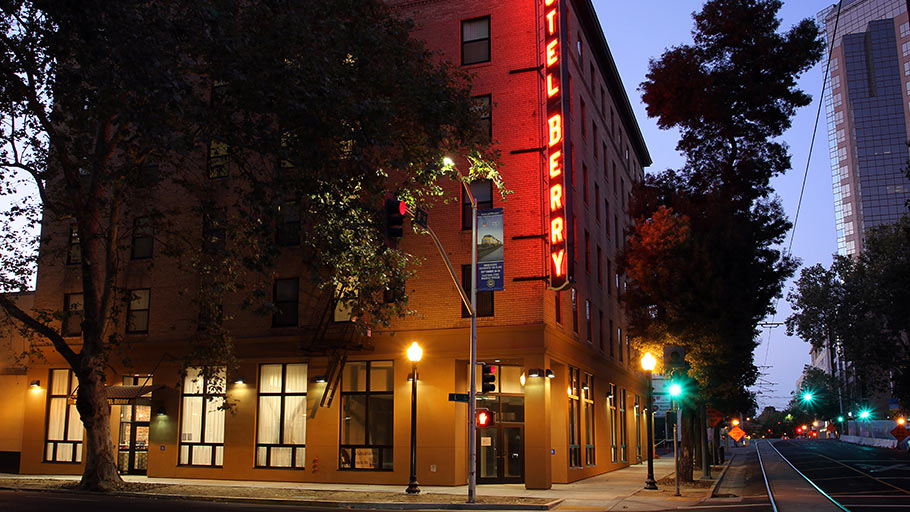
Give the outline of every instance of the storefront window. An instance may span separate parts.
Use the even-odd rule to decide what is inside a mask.
[[[202,368],[188,368],[183,387],[179,464],[184,465],[211,466],[222,466],[224,446],[224,422],[225,416],[223,407],[225,400],[225,367],[219,367],[206,376]]]
[[[364,470],[393,470],[393,361],[358,361],[346,363],[342,374],[341,413],[341,435],[339,465],[339,469]]]
[[[301,362],[297,364],[260,364],[256,458],[256,467],[289,468],[305,468],[307,366]]]
[[[48,397],[48,418],[46,435],[45,462],[78,463],[82,461],[83,448],[82,444],[84,430],[75,404],[68,404],[69,397],[75,393],[78,383],[71,370],[67,369],[55,369],[50,371],[50,381]]]

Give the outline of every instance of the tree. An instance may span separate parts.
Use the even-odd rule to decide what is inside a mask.
[[[795,390],[786,410],[800,421],[826,420],[832,422],[842,414],[841,405],[842,398],[839,381],[833,376],[818,368],[806,365],[803,371],[802,388]],[[807,392],[810,396],[806,396]]]
[[[207,0],[190,3],[14,0],[2,3],[0,87],[2,193],[16,205],[3,215],[0,291],[27,290],[39,257],[42,265],[57,265],[69,251],[78,250],[84,311],[78,340],[67,339],[59,326],[72,312],[56,310],[25,311],[1,294],[0,306],[36,339],[44,339],[69,363],[79,382],[76,405],[86,430],[83,488],[105,490],[121,485],[111,445],[104,367],[122,341],[124,305],[134,297],[121,286],[131,221],[139,212],[153,221],[155,237],[177,270],[193,278],[192,298],[200,310],[198,331],[185,357],[188,365],[231,365],[233,344],[220,309],[225,296],[239,293],[249,308],[269,313],[271,270],[282,251],[275,238],[276,223],[290,206],[304,219],[299,234],[313,288],[322,289],[328,301],[348,303],[361,329],[406,311],[403,295],[389,307],[384,299],[413,269],[416,259],[382,242],[382,203],[388,193],[428,208],[442,195],[440,180],[453,174],[442,162],[443,154],[466,154],[474,164],[471,175],[499,179],[495,169],[486,164],[487,146],[466,78],[408,36],[410,27],[379,0],[333,0],[298,8],[285,5]],[[24,182],[37,188],[37,198],[16,195]],[[168,194],[173,200],[159,207],[146,198]],[[230,187],[211,184],[230,169]],[[42,225],[40,240],[27,229]],[[194,228],[202,218],[203,239]]]
[[[796,87],[796,78],[820,59],[822,47],[817,26],[808,18],[784,33],[778,32],[780,0],[709,0],[694,17],[693,44],[674,47],[652,62],[641,88],[648,114],[664,129],[678,128],[681,136],[677,149],[686,155],[685,167],[649,176],[634,190],[631,239],[623,258],[623,267],[630,277],[630,289],[624,298],[627,312],[633,321],[633,343],[637,346],[672,343],[686,346],[691,371],[701,391],[691,407],[707,402],[729,412],[754,408],[754,398],[747,389],[759,375],[752,359],[758,333],[757,323],[771,311],[785,279],[795,271],[796,261],[776,248],[790,226],[770,186],[770,178],[788,170],[791,164],[786,145],[779,141],[797,108],[810,104],[810,97]],[[681,472],[682,480],[692,480],[692,408],[683,411],[684,431]],[[657,247],[648,242],[653,225],[661,226],[668,244]],[[666,219],[663,208],[675,216],[674,222]]]
[[[851,399],[868,399],[870,393],[894,390],[905,405],[910,404],[910,394],[903,391],[907,387],[901,384],[910,380],[910,366],[905,362],[910,351],[910,324],[906,312],[910,306],[910,292],[905,285],[910,279],[910,215],[905,215],[898,223],[875,227],[866,234],[863,252],[854,258],[835,255],[834,260],[827,270],[820,264],[803,270],[794,290],[787,295],[794,312],[786,321],[788,334],[796,334],[816,348],[828,347],[833,352],[838,351],[843,360],[849,362],[851,371],[861,387]]]

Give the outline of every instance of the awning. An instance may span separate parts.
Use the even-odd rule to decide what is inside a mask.
[[[134,403],[145,395],[157,390],[165,387],[164,385],[156,384],[148,384],[146,385],[120,385],[106,386],[105,389],[108,403],[112,405],[129,405]],[[78,387],[77,387],[70,396],[68,401],[72,404],[75,403]]]

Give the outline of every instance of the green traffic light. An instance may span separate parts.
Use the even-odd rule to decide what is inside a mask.
[[[859,415],[860,418],[863,419],[869,419],[871,415],[870,411],[868,410],[862,410]]]
[[[682,393],[682,387],[680,384],[676,383],[672,383],[669,388],[669,392],[672,397],[677,397],[681,395]]]
[[[842,423],[844,420],[843,416],[838,416],[837,421]]]
[[[805,392],[802,397],[804,401],[809,402],[811,402],[813,399],[814,398],[812,393],[810,392]]]

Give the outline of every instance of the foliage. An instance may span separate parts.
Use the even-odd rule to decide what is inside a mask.
[[[817,348],[828,346],[844,360],[850,362],[851,370],[866,388],[853,398],[867,399],[873,391],[888,392],[892,387],[906,407],[910,402],[910,395],[901,383],[910,382],[910,366],[906,363],[910,348],[910,319],[907,314],[910,309],[910,290],[906,285],[910,280],[910,215],[905,215],[899,222],[874,228],[866,234],[863,252],[855,258],[836,256],[829,269],[816,265],[803,270],[795,288],[787,295],[794,312],[786,321],[788,333],[797,335]],[[890,373],[893,383],[887,380]]]
[[[120,483],[110,445],[109,410],[104,395],[105,365],[122,340],[124,308],[131,298],[123,284],[133,219],[143,215],[153,220],[157,264],[167,264],[188,279],[183,293],[200,309],[195,337],[185,356],[187,365],[231,365],[233,361],[229,319],[221,310],[226,298],[241,298],[247,308],[270,314],[274,268],[284,253],[276,240],[276,225],[294,210],[300,219],[300,249],[294,254],[305,270],[301,288],[331,303],[348,302],[361,330],[407,311],[405,295],[388,305],[385,299],[414,270],[415,258],[384,243],[382,205],[387,193],[427,208],[442,196],[441,179],[455,176],[442,162],[443,154],[465,154],[499,184],[466,78],[409,36],[410,27],[379,0],[333,0],[300,7],[288,4],[210,0],[189,3],[9,0],[0,5],[2,145],[0,149],[0,190],[15,206],[4,214],[0,243],[3,252],[0,291],[26,290],[33,277],[39,242],[41,265],[60,266],[71,250],[69,224],[74,224],[84,302],[79,344],[63,337],[59,323],[67,314],[58,308],[24,311],[0,294],[0,305],[25,328],[51,344],[67,360],[80,382],[77,407],[87,430],[84,488],[112,488]],[[37,198],[23,194],[23,183],[37,187]],[[42,239],[29,234],[41,221]]]
[[[802,385],[801,389],[796,390],[788,403],[787,412],[793,416],[797,422],[810,422],[816,420],[825,420],[834,422],[841,413],[841,403],[842,397],[839,390],[840,384],[837,379],[823,370],[808,365],[804,367]],[[805,400],[804,393],[811,393],[811,400]]]
[[[701,387],[700,399],[729,412],[754,408],[754,397],[746,388],[754,383],[758,374],[751,355],[757,344],[757,323],[770,312],[786,278],[793,274],[797,262],[777,249],[790,225],[768,182],[790,168],[787,146],[779,140],[796,109],[809,104],[810,97],[796,87],[796,78],[820,59],[822,47],[816,25],[808,18],[782,34],[777,14],[782,4],[777,0],[709,0],[694,17],[693,44],[671,47],[657,60],[653,60],[641,89],[649,117],[655,117],[661,129],[679,128],[681,138],[676,148],[686,156],[685,167],[649,176],[634,189],[632,237],[623,257],[623,268],[630,276],[630,287],[624,298],[636,348],[654,344],[678,344],[686,347],[692,375]],[[683,478],[691,478],[691,471],[684,465]]]

